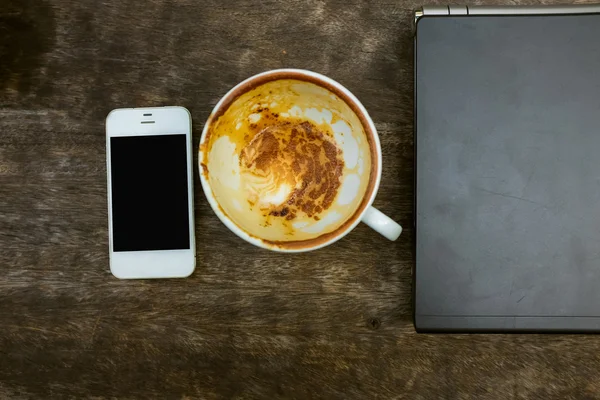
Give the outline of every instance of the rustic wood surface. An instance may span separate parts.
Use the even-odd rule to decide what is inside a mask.
[[[413,264],[413,75],[412,11],[420,5],[417,0],[366,2],[354,0],[303,0],[273,1],[217,0],[195,1],[0,0],[0,398],[186,398],[501,399],[600,399],[600,337],[589,335],[416,335],[412,324],[411,271]],[[110,275],[108,264],[104,118],[113,107],[183,105],[193,113],[195,146],[212,107],[231,86],[254,73],[280,67],[301,67],[323,73],[343,83],[361,99],[375,120],[382,142],[384,163],[382,183],[375,205],[406,227],[401,240],[392,244],[363,226],[329,248],[303,255],[282,255],[255,248],[231,234],[210,210],[195,174],[198,267],[192,277],[184,280],[120,281]]]

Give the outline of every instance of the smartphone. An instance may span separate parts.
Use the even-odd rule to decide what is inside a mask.
[[[187,109],[180,107],[159,107],[155,108],[140,108],[118,109],[111,111],[106,119],[106,129],[110,268],[113,275],[121,279],[167,278],[188,277],[195,269],[195,250],[193,204],[193,184],[191,138],[191,117]]]

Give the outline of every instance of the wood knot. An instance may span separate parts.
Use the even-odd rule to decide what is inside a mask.
[[[372,330],[376,330],[381,326],[381,322],[378,318],[374,318],[373,316],[373,318],[369,318],[367,322],[367,327]]]

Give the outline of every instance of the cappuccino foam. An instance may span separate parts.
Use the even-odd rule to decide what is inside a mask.
[[[236,98],[210,128],[207,139],[200,150],[205,153],[203,171],[222,210],[235,224],[251,235],[267,241],[282,242],[309,240],[335,230],[353,214],[360,204],[370,180],[371,162],[369,143],[360,120],[344,101],[326,89],[308,82],[293,80],[276,80],[264,84],[246,92]]]

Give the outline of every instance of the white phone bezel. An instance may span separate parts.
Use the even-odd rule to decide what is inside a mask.
[[[108,194],[109,240],[109,254],[110,270],[115,277],[122,279],[168,278],[186,277],[192,274],[195,268],[194,208],[193,203],[193,177],[192,162],[191,119],[189,111],[182,107],[154,107],[152,108],[139,108],[117,109],[110,112],[106,119],[107,186]],[[188,196],[190,249],[182,250],[163,250],[120,252],[113,252],[112,207],[110,137],[165,135],[169,134],[186,134],[186,145],[188,176]],[[146,121],[155,121],[150,123]]]

